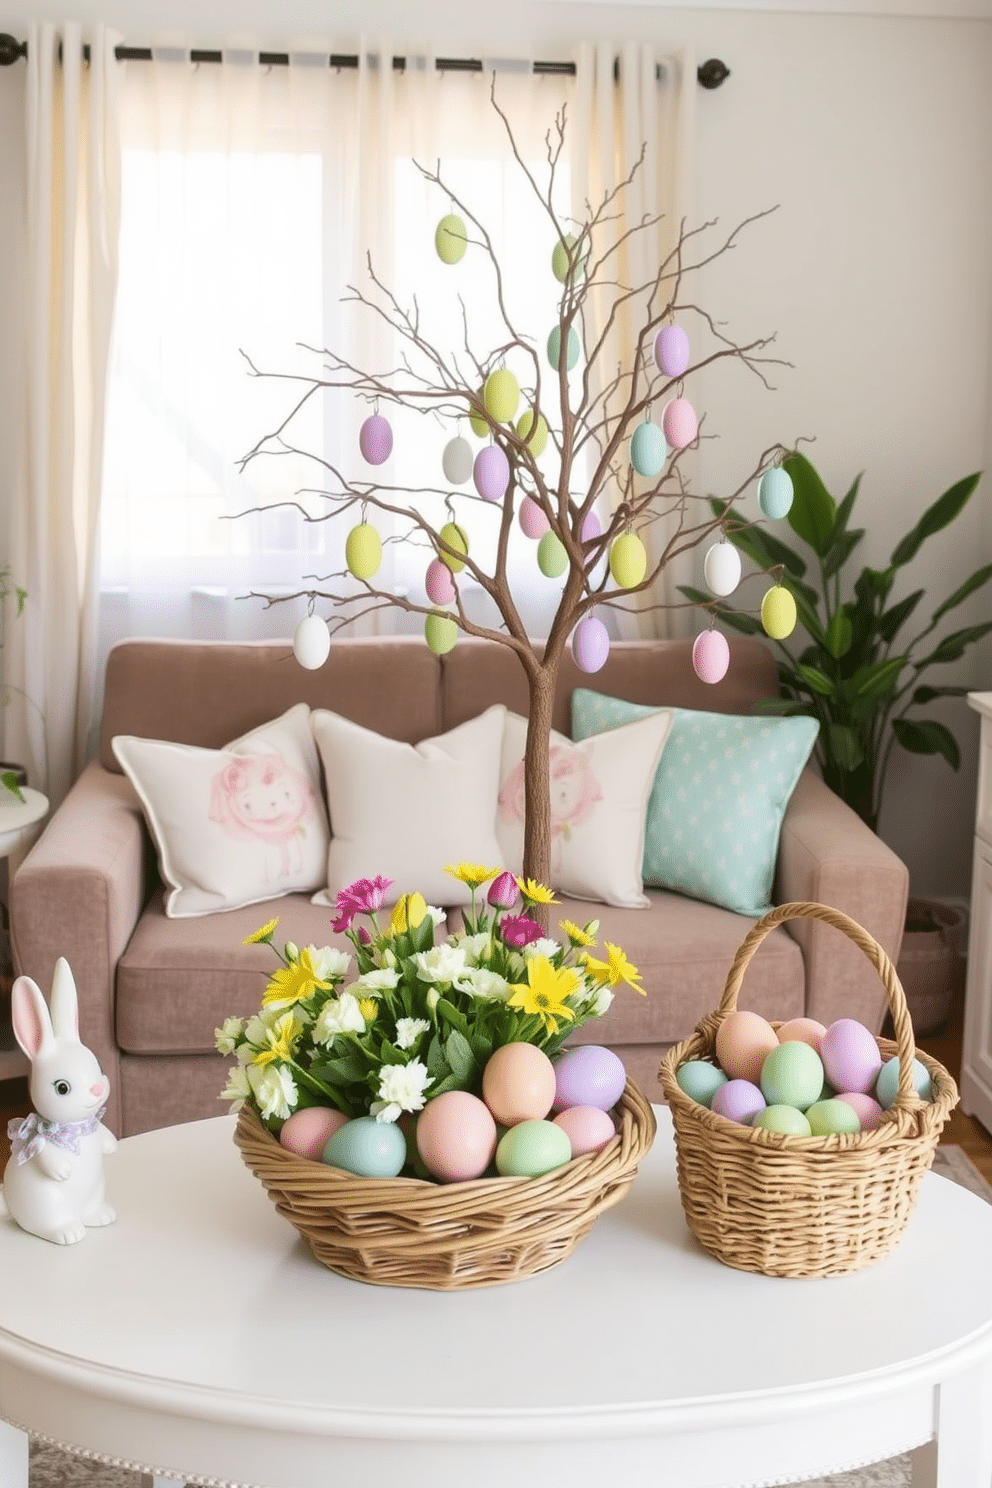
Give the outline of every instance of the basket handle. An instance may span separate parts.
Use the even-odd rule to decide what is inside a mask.
[[[737,950],[716,1015],[719,1022],[736,1010],[738,996],[745,971],[758,946],[775,927],[788,920],[804,918],[831,925],[846,934],[874,966],[885,988],[892,1019],[899,1059],[898,1092],[891,1109],[904,1109],[920,1102],[912,1082],[912,1067],[916,1052],[912,1024],[903,989],[894,966],[885,951],[864,927],[841,911],[819,903],[799,901],[778,905],[756,922]]]

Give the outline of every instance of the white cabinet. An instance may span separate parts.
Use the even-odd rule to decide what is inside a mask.
[[[968,702],[981,716],[981,727],[966,991],[965,1018],[960,1087],[962,1111],[977,1118],[992,1132],[992,693],[969,693]]]

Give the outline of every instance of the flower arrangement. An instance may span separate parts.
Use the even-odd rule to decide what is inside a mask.
[[[449,1090],[479,1091],[483,1067],[495,1049],[510,1042],[532,1042],[552,1058],[570,1032],[607,1010],[621,981],[643,995],[638,972],[619,947],[604,941],[602,957],[595,954],[598,923],[559,923],[567,944],[545,936],[532,911],[557,902],[548,888],[505,871],[464,863],[445,870],[470,888],[471,902],[460,929],[434,943],[445,916],[416,893],[401,896],[384,927],[378,917],[391,881],[379,877],[359,880],[337,894],[332,929],[350,939],[355,955],[330,947],[275,946],[276,919],[266,924],[244,942],[271,945],[281,963],[268,982],[259,1011],[247,1020],[228,1018],[216,1032],[217,1049],[236,1058],[222,1095],[235,1111],[249,1101],[271,1131],[306,1106],[333,1106],[349,1117],[370,1116],[391,1123],[422,1110],[429,1100]],[[358,975],[346,985],[353,958]]]

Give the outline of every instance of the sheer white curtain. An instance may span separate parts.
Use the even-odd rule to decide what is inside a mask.
[[[6,754],[26,764],[31,782],[57,802],[69,787],[83,758],[95,663],[94,603],[106,374],[116,272],[119,205],[118,67],[112,52],[118,38],[105,27],[31,25],[25,94],[27,283],[24,345],[20,348],[25,410],[24,443],[10,509],[10,568],[29,594],[22,617],[5,630],[5,679],[10,691],[4,722]]]
[[[600,236],[597,254],[611,241],[620,247],[616,260],[619,281],[631,287],[653,284],[659,268],[677,245],[683,219],[692,227],[692,156],[696,77],[695,59],[689,51],[667,56],[650,43],[629,43],[618,51],[614,44],[584,45],[579,48],[574,114],[572,191],[574,216],[581,221],[627,179],[644,148],[644,161],[618,199],[616,212]],[[657,315],[665,302],[650,304],[648,294],[630,295],[609,323],[616,295],[606,282],[590,294],[588,313],[591,340],[606,334],[605,350],[592,369],[592,396],[604,396],[604,384],[618,367],[630,372],[632,349],[651,308]],[[653,590],[638,597],[641,610],[613,612],[618,632],[628,638],[691,634],[691,613],[682,607],[670,610],[645,608],[654,603],[683,605],[676,585],[694,581],[691,553],[668,562]],[[652,562],[661,554],[677,520],[673,517],[657,521],[640,531]],[[620,384],[606,402],[607,410],[621,407],[630,384]],[[628,235],[633,224],[652,222],[645,230]],[[615,486],[611,492],[614,507],[620,495]],[[660,424],[661,408],[652,415]]]

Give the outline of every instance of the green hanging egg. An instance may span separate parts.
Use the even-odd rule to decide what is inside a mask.
[[[562,342],[560,325],[555,325],[549,335],[547,345],[547,354],[549,362],[553,369],[559,371],[562,358]],[[578,334],[574,327],[569,327],[564,354],[565,364],[570,372],[578,362],[580,350],[580,344]]]
[[[535,421],[533,409],[526,409],[520,417],[516,425],[516,432],[521,439],[526,442],[528,448],[535,458],[539,458],[543,453],[547,445],[549,432],[547,423],[543,415],[539,413]]]
[[[563,239],[559,239],[552,253],[551,265],[554,276],[560,283],[565,283],[568,276],[570,258],[573,254],[578,240],[574,234],[568,233]],[[588,254],[588,245],[576,262],[575,271],[576,276],[584,273],[585,265]]]
[[[382,555],[382,547],[379,535],[375,528],[369,523],[362,523],[351,529],[346,539],[345,554],[347,567],[357,579],[366,580],[372,577],[380,567]]]
[[[559,577],[567,570],[569,562],[567,551],[559,538],[552,530],[548,530],[540,539],[537,552],[539,568],[546,577],[553,578]]]
[[[425,618],[424,632],[427,645],[437,655],[442,655],[452,650],[457,641],[458,631],[457,623],[442,611],[434,611]]]
[[[439,536],[447,546],[463,554],[467,554],[469,549],[467,535],[462,528],[453,522],[448,522],[440,529]],[[442,562],[454,573],[461,572],[465,567],[464,562],[448,553],[442,551],[438,554]]]
[[[631,588],[640,583],[645,576],[647,565],[647,554],[643,542],[637,534],[632,532],[624,532],[616,538],[610,548],[609,561],[610,572],[617,585],[623,588]]]
[[[439,258],[447,265],[452,265],[460,261],[466,252],[467,244],[467,236],[465,224],[462,218],[455,214],[447,214],[438,224],[435,234],[435,247]]]
[[[486,380],[483,396],[485,407],[491,418],[500,423],[510,422],[516,413],[519,401],[520,391],[517,379],[511,371],[503,368],[493,371]]]

